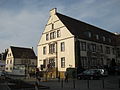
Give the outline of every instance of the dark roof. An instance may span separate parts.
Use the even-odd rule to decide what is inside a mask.
[[[74,36],[78,38],[87,39],[93,41],[99,42],[103,43],[103,41],[98,40],[100,41],[96,40],[95,39],[94,37],[90,39],[91,38],[86,38],[84,34],[86,31],[90,31],[91,32],[95,35],[96,34],[103,36],[109,37],[109,38],[113,39],[114,42],[115,40],[114,41],[115,37],[115,34],[114,34],[103,29],[97,27],[84,22],[77,20],[65,15],[59,14],[61,13],[56,13],[56,14],[58,17],[68,29],[73,35],[76,35]],[[107,42],[106,44],[108,44]]]
[[[13,54],[14,58],[23,58],[32,59],[36,59],[37,58],[32,48],[28,48],[18,47],[10,46],[11,49]]]

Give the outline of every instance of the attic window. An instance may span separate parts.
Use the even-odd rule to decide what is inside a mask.
[[[91,38],[91,32],[88,32],[88,37]]]
[[[96,39],[98,40],[99,39],[99,35],[96,35]]]
[[[57,30],[57,37],[60,37],[60,30]]]
[[[54,29],[54,24],[52,24],[52,29]]]
[[[49,34],[46,34],[46,40],[49,40]]]
[[[104,42],[106,38],[104,37],[106,36],[103,36],[103,40]]]

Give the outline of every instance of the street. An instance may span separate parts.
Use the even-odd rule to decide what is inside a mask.
[[[41,88],[37,90],[68,90],[66,89],[73,90],[119,90],[119,76],[110,76],[108,77],[103,78],[105,79],[95,80],[83,80],[69,79],[69,81],[68,82],[64,82],[64,80],[60,80],[60,82],[56,79],[46,81],[42,81],[41,80],[40,85],[46,87],[51,87],[49,88]],[[29,87],[29,86],[34,84],[35,85],[36,79],[30,79],[26,80],[28,79],[24,80],[26,79],[22,80],[26,83],[22,83],[21,86],[24,87],[23,86],[27,88],[24,88],[19,89],[20,90],[35,90],[35,86],[32,87]],[[13,88],[9,87],[12,85],[9,85],[5,82],[7,81],[1,80],[0,81],[0,90],[13,90]],[[14,87],[14,90],[19,90],[16,88],[16,89]],[[17,81],[16,79],[15,82]]]

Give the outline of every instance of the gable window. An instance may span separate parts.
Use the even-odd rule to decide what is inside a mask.
[[[65,57],[62,57],[61,60],[61,68],[65,68]]]
[[[56,38],[56,32],[53,32],[53,39]]]
[[[12,64],[12,60],[10,60],[10,64]]]
[[[46,46],[44,46],[43,49],[43,53],[45,56],[46,52]]]
[[[86,42],[82,42],[81,40],[80,46],[82,47],[80,47],[82,51],[86,51]]]
[[[50,39],[52,39],[56,38],[56,32],[51,32],[50,35]]]
[[[46,40],[49,40],[49,34],[46,34]]]
[[[9,60],[7,60],[7,64],[9,64]]]
[[[50,39],[53,39],[53,32],[51,32],[50,35]]]
[[[57,30],[57,37],[60,37],[60,30]]]
[[[65,43],[63,42],[61,42],[61,51],[65,51]]]
[[[52,29],[54,29],[54,24],[52,24]]]

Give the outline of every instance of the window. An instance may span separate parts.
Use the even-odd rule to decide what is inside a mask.
[[[57,37],[60,37],[60,30],[57,30]]]
[[[108,39],[109,43],[111,43],[111,39],[110,38]]]
[[[91,44],[89,43],[87,43],[87,51],[91,51]]]
[[[50,39],[52,39],[56,38],[56,32],[51,32],[50,35]]]
[[[44,46],[43,49],[43,53],[45,56],[46,52],[46,46]]]
[[[51,68],[54,67],[55,67],[55,60],[56,59],[53,58],[49,59],[49,63]]]
[[[8,67],[6,67],[6,70],[8,70]]]
[[[103,47],[104,46],[100,45],[100,52],[103,53]]]
[[[91,48],[93,52],[96,52],[96,44],[91,44],[91,47],[93,48]]]
[[[81,57],[81,64],[83,68],[88,66],[88,64],[87,57]]]
[[[9,60],[7,60],[7,64],[9,64]]]
[[[52,24],[52,29],[54,29],[54,24]]]
[[[51,54],[55,53],[55,44],[49,44],[49,53]]]
[[[50,35],[50,39],[53,39],[53,32],[51,32]]]
[[[112,48],[112,52],[115,56],[115,48]]]
[[[104,42],[106,38],[103,36],[103,40]]]
[[[65,43],[63,42],[61,42],[61,51],[65,51]]]
[[[65,68],[65,57],[62,57],[61,60],[61,68]]]
[[[99,35],[96,35],[96,39],[98,40],[99,39]]]
[[[43,68],[46,68],[47,63],[45,58],[43,61]]]
[[[82,51],[86,51],[86,42],[81,42],[81,49]]]
[[[12,60],[10,60],[10,64],[12,64]]]
[[[88,37],[91,38],[91,32],[88,32]]]
[[[12,70],[12,67],[10,67],[10,70]]]
[[[56,38],[56,32],[53,32],[53,39]]]
[[[106,47],[106,54],[110,54],[110,47]]]
[[[49,40],[49,34],[46,34],[46,40]]]

